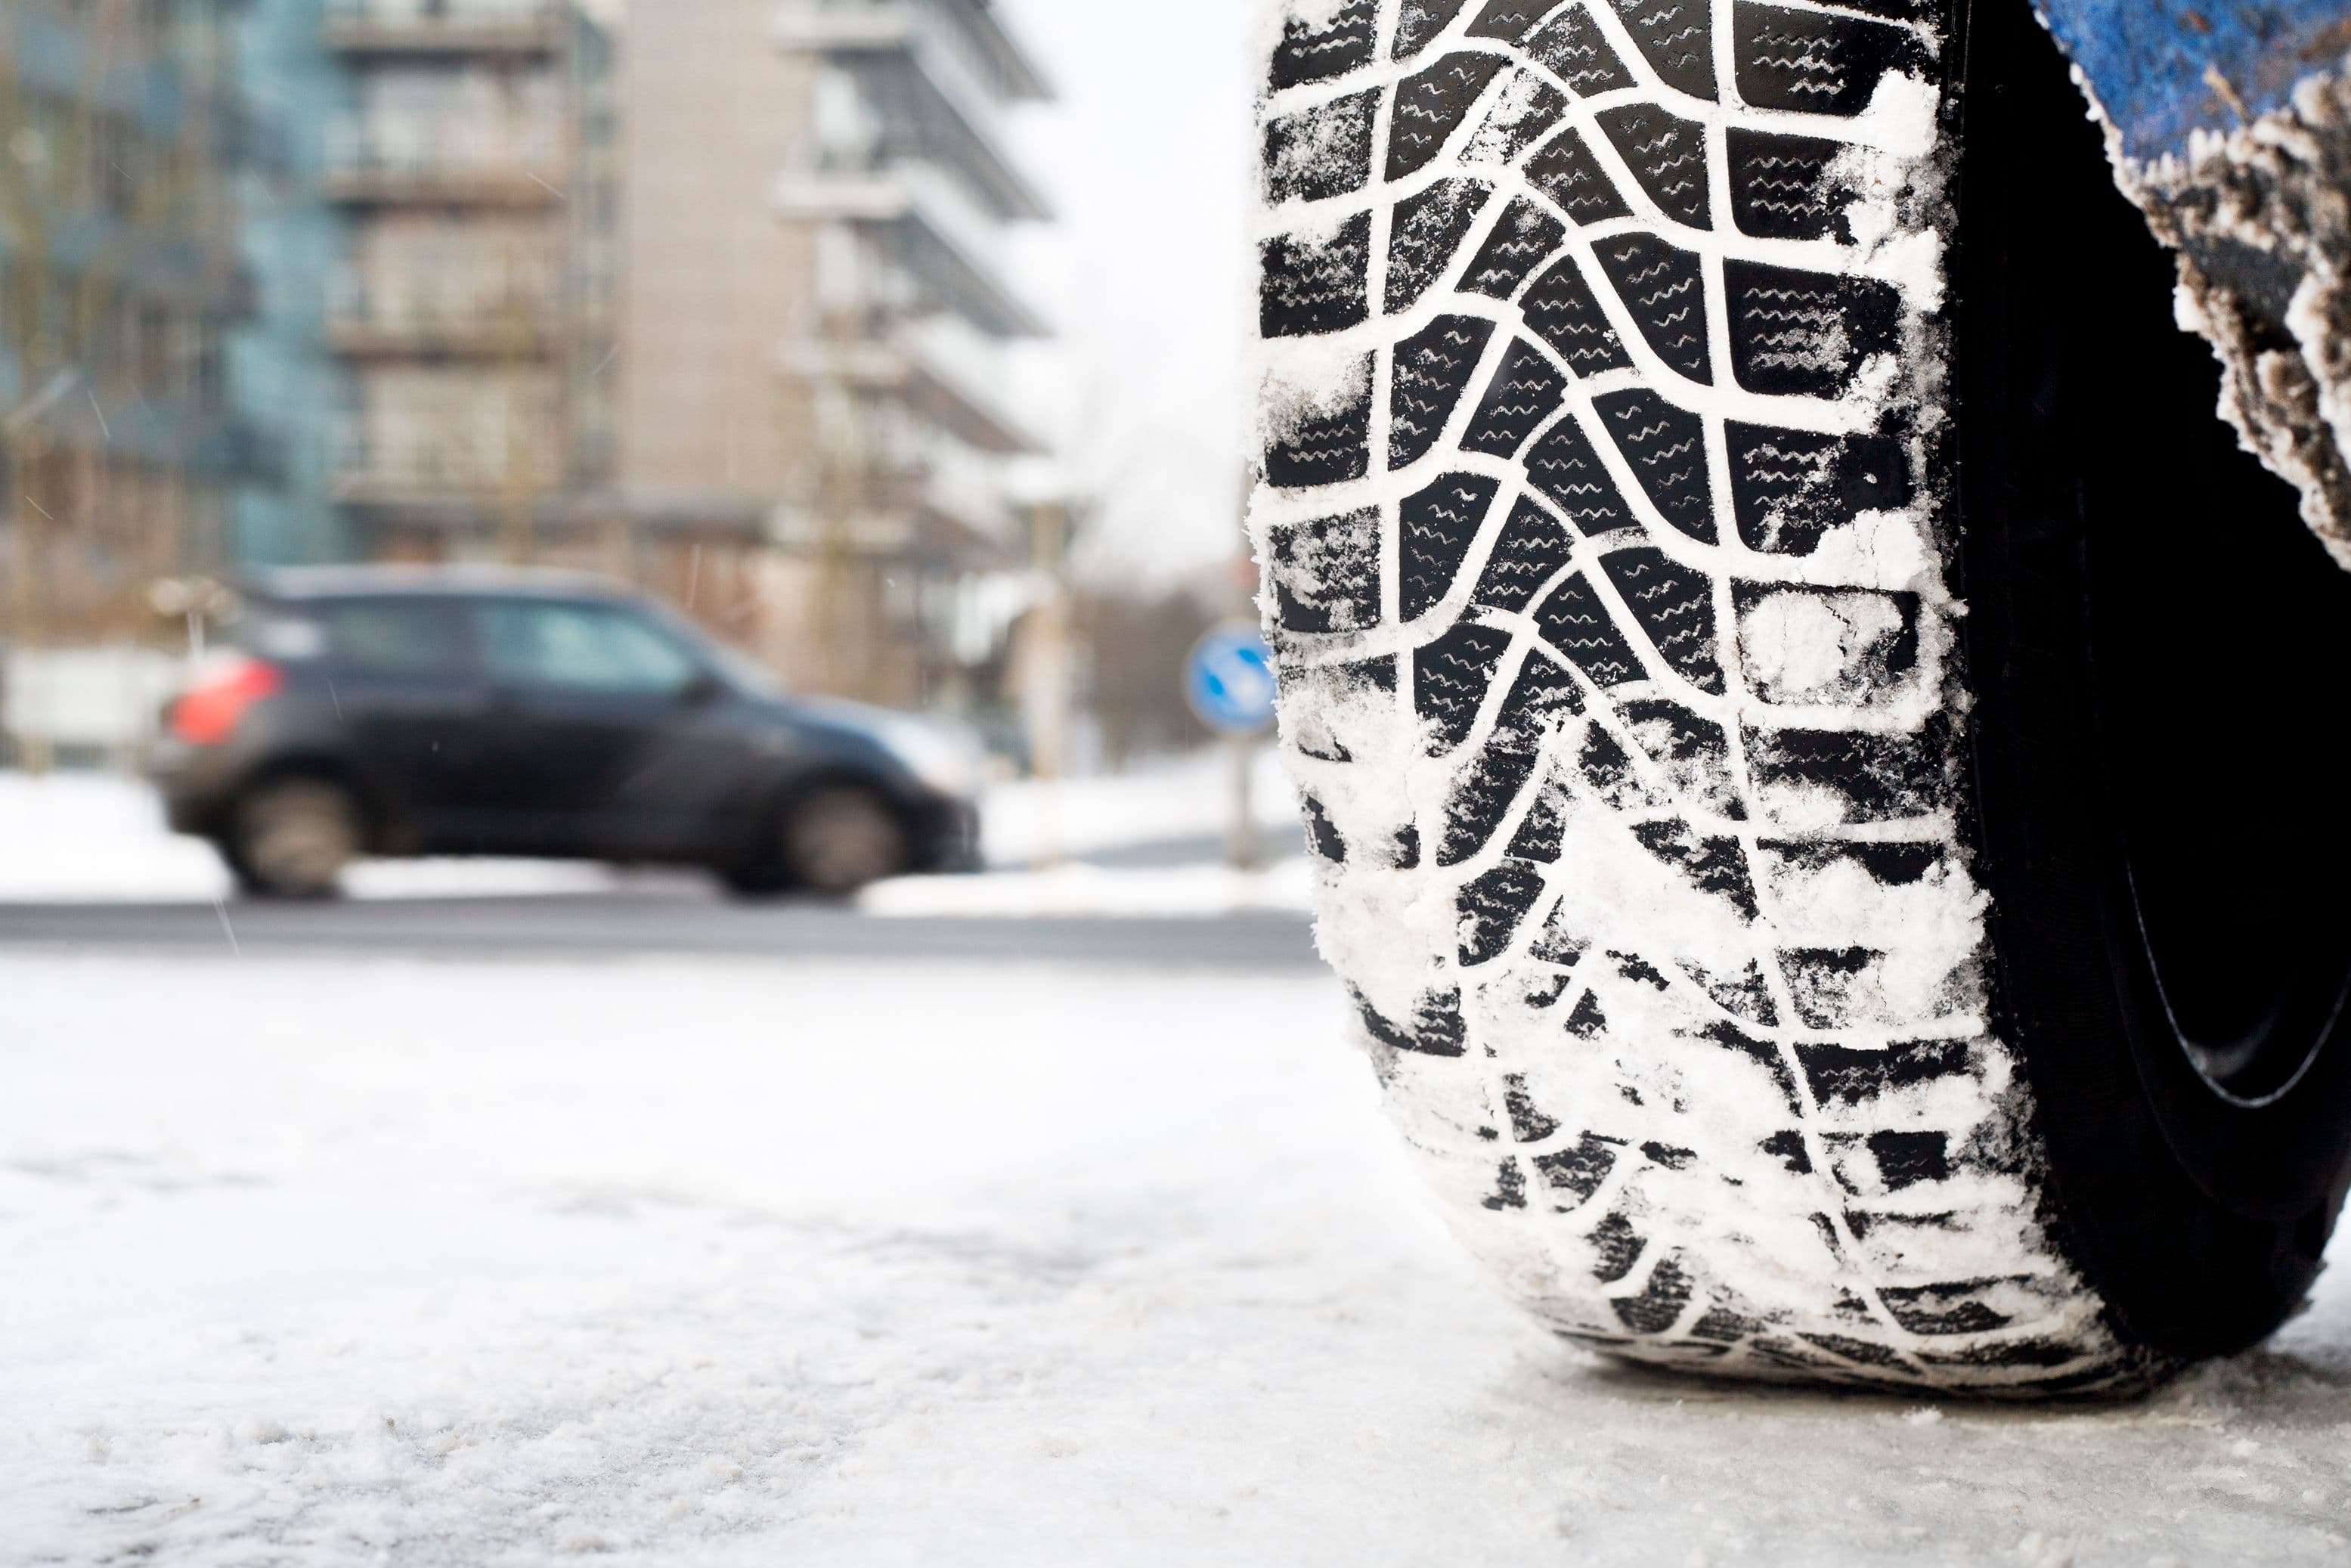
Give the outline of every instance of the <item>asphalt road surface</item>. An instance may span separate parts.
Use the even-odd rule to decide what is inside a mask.
[[[742,904],[688,883],[583,895],[353,902],[319,904],[0,904],[0,947],[47,946],[86,950],[146,949],[266,955],[356,952],[443,956],[660,954],[1079,962],[1158,967],[1292,970],[1318,966],[1305,917],[1272,913],[1200,918],[877,918],[819,903]]]

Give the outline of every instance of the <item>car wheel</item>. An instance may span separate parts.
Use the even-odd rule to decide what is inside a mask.
[[[907,834],[895,815],[872,790],[838,786],[823,788],[797,801],[785,815],[781,846],[783,861],[795,884],[828,896],[842,896],[905,870],[910,859]]]
[[[2339,907],[2351,854],[2325,750],[2349,720],[2335,673],[2351,608],[2282,484],[2234,452],[2209,352],[2171,328],[2171,265],[2115,189],[2097,129],[2024,0],[1980,0],[1962,51],[1956,1],[1819,7],[1289,0],[1265,104],[1263,480],[1250,518],[1282,683],[1282,736],[1319,859],[1319,943],[1349,983],[1390,1103],[1476,1250],[1555,1332],[1614,1355],[1708,1373],[1897,1388],[2045,1395],[2137,1387],[2187,1361],[2253,1343],[2293,1312],[2316,1272],[2351,1166],[2351,1040],[2338,1040],[2351,948]]]
[[[228,858],[245,891],[258,896],[291,899],[319,899],[334,894],[342,873],[364,848],[363,818],[350,791],[325,780],[297,779],[265,784],[238,803],[228,845]]]

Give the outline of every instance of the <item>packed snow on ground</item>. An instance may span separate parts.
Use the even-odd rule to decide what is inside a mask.
[[[992,786],[982,802],[983,848],[989,864],[1009,867],[1139,843],[1221,837],[1230,824],[1237,790],[1234,760],[1228,750],[1212,748],[1186,755],[1155,759],[1126,773],[1060,781],[1018,780]],[[1298,797],[1274,749],[1268,744],[1251,753],[1250,810],[1261,831],[1288,826],[1299,821]]]
[[[37,778],[0,771],[0,901],[15,903],[211,902],[234,896],[233,880],[209,844],[169,831],[155,792],[139,779],[110,774],[67,771]],[[353,898],[374,899],[538,895],[604,891],[616,884],[610,868],[570,862],[483,859],[365,862],[346,874],[346,890]]]
[[[1304,914],[1311,910],[1313,879],[1308,861],[1293,857],[1259,870],[1245,872],[1215,863],[1113,869],[1076,862],[1034,871],[1000,871],[978,877],[904,877],[875,885],[859,897],[859,906],[865,914],[893,917],[987,916],[1199,917],[1262,911]]]
[[[2335,1283],[2280,1342],[2137,1406],[2011,1410],[1737,1390],[1612,1369],[1548,1338],[1496,1297],[1448,1239],[1383,1120],[1333,981],[1004,967],[409,964],[0,958],[0,1560],[15,1563],[523,1565],[1259,1564],[2318,1563],[2351,1559],[2351,1292]]]
[[[1309,881],[1302,862],[1262,875],[1227,873],[1209,862],[1231,816],[1232,763],[1228,754],[1214,751],[1161,760],[1131,774],[1045,784],[1023,780],[994,785],[982,802],[984,851],[1000,876],[907,880],[876,891],[867,903],[872,913],[898,915],[1208,915],[1256,908],[1305,909]],[[169,831],[154,792],[141,781],[111,774],[58,773],[37,779],[0,771],[0,902],[210,902],[233,896],[232,880],[209,845]],[[361,899],[557,895],[610,891],[628,875],[598,864],[498,859],[364,862],[345,876],[346,892]],[[1040,860],[1177,840],[1202,841],[1201,865],[1031,870]],[[1255,759],[1252,788],[1256,820],[1267,834],[1298,821],[1295,797],[1269,748]]]

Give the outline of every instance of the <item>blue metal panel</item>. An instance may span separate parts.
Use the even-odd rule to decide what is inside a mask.
[[[2099,102],[2120,127],[2127,153],[2144,161],[2183,150],[2193,131],[2231,129],[2243,112],[2257,115],[2283,104],[2301,79],[2339,66],[2351,43],[2351,0],[2041,0],[2041,12],[2069,56],[2083,68]]]

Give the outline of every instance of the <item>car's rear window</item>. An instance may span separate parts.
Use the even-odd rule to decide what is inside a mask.
[[[322,628],[329,658],[353,671],[394,675],[439,675],[462,674],[473,668],[472,619],[465,605],[455,601],[382,599],[317,605],[308,612]]]

